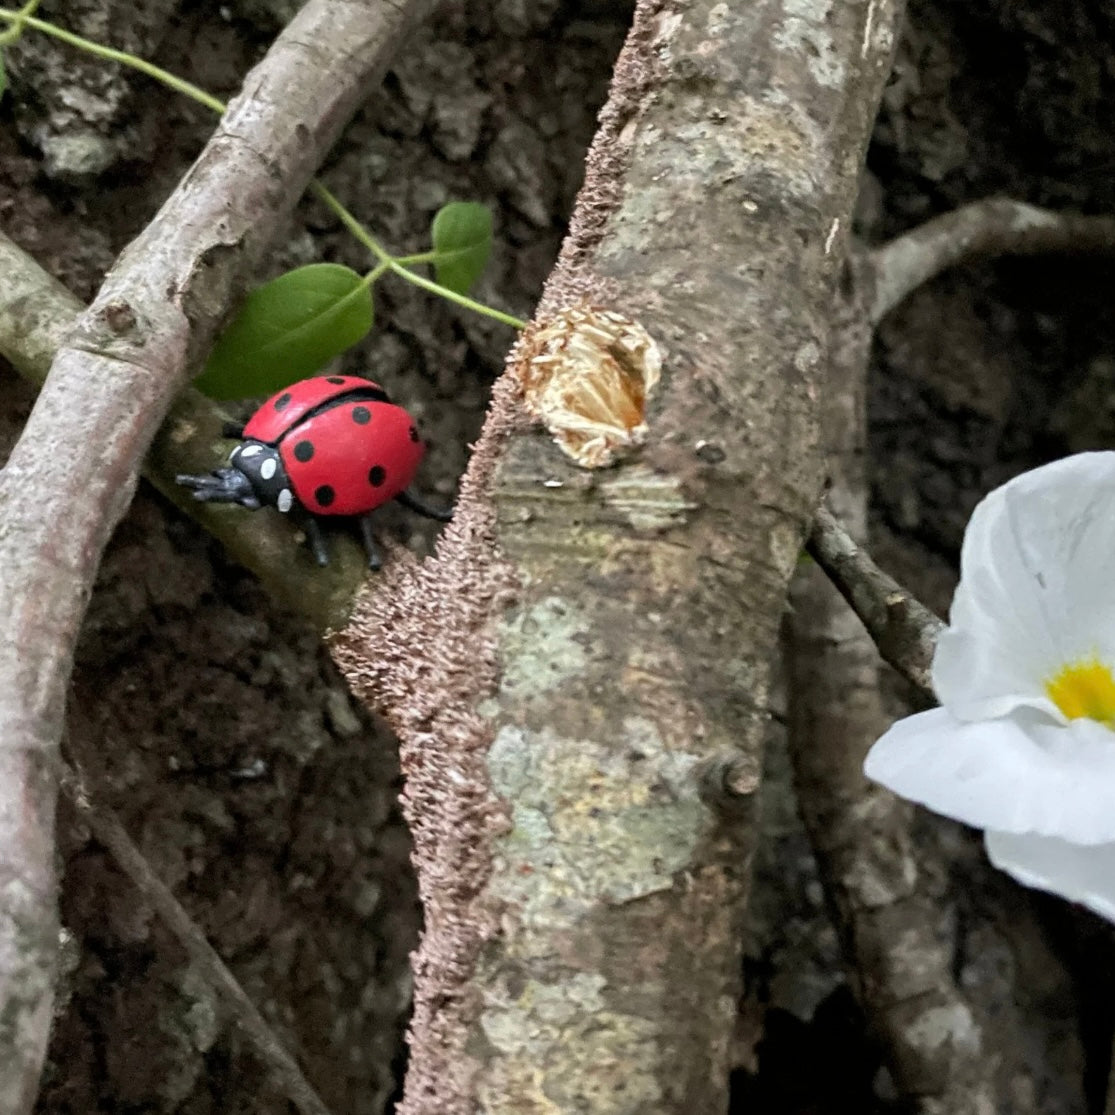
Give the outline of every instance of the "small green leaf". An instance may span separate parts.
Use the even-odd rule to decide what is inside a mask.
[[[6,68],[4,61],[3,54],[0,52],[0,99],[1,101],[8,88],[8,80]]]
[[[195,386],[214,399],[230,399],[269,394],[310,375],[365,336],[374,322],[371,290],[358,273],[338,264],[318,263],[292,270],[250,292],[241,310],[218,339]]]
[[[465,295],[483,271],[490,254],[492,242],[492,219],[490,211],[482,204],[470,202],[451,202],[440,209],[435,216],[432,226],[432,242],[435,253],[434,264],[437,282],[459,294]]]

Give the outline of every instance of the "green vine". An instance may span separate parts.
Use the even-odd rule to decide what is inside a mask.
[[[345,206],[319,180],[315,179],[310,184],[311,192],[336,215],[345,227],[376,259],[377,265],[365,278],[370,285],[389,272],[418,287],[472,311],[518,329],[526,327],[525,321],[479,302],[412,271],[411,266],[435,262],[439,254],[435,251],[397,257],[388,252]],[[0,19],[9,25],[0,33],[0,47],[11,45],[27,28],[55,38],[91,55],[132,68],[219,114],[223,114],[227,107],[225,103],[199,87],[139,57],[85,38],[33,15],[40,0],[31,0],[18,10],[0,7]]]

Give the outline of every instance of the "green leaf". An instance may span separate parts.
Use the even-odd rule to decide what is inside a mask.
[[[0,99],[1,101],[8,88],[8,80],[7,73],[2,52],[0,55]]]
[[[451,202],[438,211],[432,224],[432,241],[435,254],[434,265],[437,282],[459,294],[465,295],[484,270],[490,254],[492,243],[492,219],[490,211],[482,204],[470,202]]]
[[[214,399],[230,399],[269,394],[310,375],[365,336],[373,325],[372,291],[357,272],[338,264],[318,263],[292,270],[250,292],[241,310],[218,339],[195,386]]]

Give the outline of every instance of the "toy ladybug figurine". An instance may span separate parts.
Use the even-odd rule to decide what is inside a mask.
[[[178,475],[176,482],[193,490],[195,500],[236,503],[253,510],[267,505],[298,518],[318,565],[328,565],[329,556],[318,517],[358,516],[370,568],[379,569],[383,563],[371,532],[370,513],[393,498],[423,516],[447,522],[452,513],[429,508],[406,492],[426,451],[412,418],[404,409],[391,403],[381,386],[355,376],[321,376],[299,381],[267,400],[243,427],[226,426],[225,435],[241,439],[229,456],[229,465],[204,476]]]

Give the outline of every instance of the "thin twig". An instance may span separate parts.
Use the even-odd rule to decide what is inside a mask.
[[[131,839],[115,814],[102,803],[91,800],[85,781],[78,770],[66,769],[61,780],[66,796],[88,825],[94,836],[112,855],[115,861],[172,932],[217,1000],[240,1028],[287,1097],[305,1115],[330,1115],[329,1110],[306,1079],[296,1061],[280,1042],[259,1011],[197,925],[154,871]]]
[[[932,695],[931,664],[937,638],[945,626],[940,619],[876,565],[867,552],[857,544],[827,508],[821,507],[817,512],[812,531],[807,542],[807,551],[814,558],[862,621],[884,660],[914,685]]]
[[[0,477],[0,881],[0,1110],[17,1114],[31,1110],[49,1033],[57,943],[53,833],[59,742],[74,647],[104,545],[130,500],[142,460],[175,396],[211,342],[223,313],[344,124],[386,66],[411,24],[432,7],[431,0],[309,0],[251,73],[204,151],[145,231],[129,246],[59,352],[25,428]]]
[[[869,318],[874,325],[918,287],[948,268],[971,259],[1004,255],[1033,255],[1054,253],[1107,254],[1115,252],[1115,218],[1059,213],[1009,199],[997,198],[972,203],[921,225],[870,252],[867,259],[874,273],[874,291]]]

